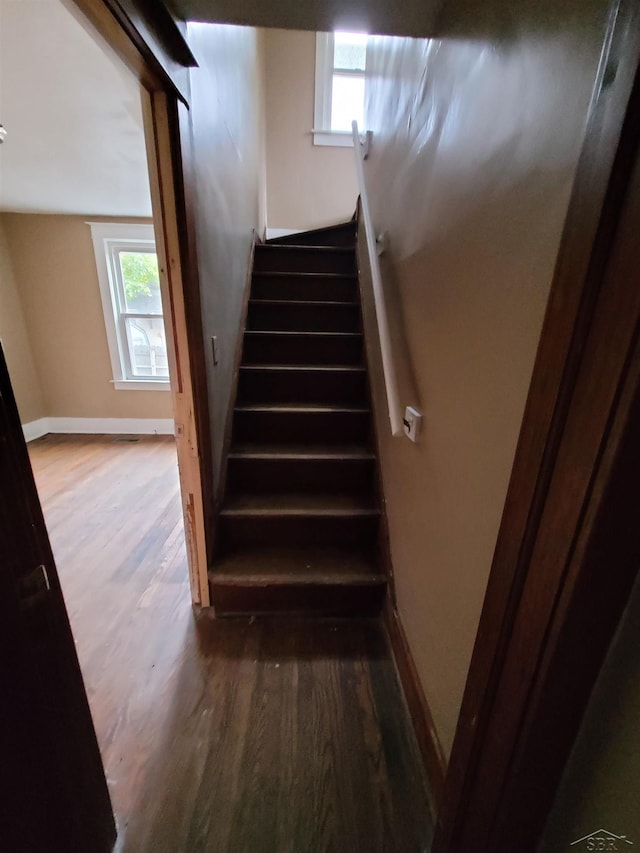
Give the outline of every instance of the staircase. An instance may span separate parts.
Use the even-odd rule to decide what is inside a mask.
[[[209,574],[212,602],[218,614],[301,612],[317,615],[367,615],[379,612],[387,583],[381,565],[380,526],[381,504],[376,464],[355,255],[355,223],[349,223],[256,245],[252,281],[227,466],[225,494],[218,520],[216,560]]]

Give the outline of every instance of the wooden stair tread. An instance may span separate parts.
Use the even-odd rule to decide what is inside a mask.
[[[240,370],[265,371],[276,371],[295,372],[299,371],[308,372],[327,372],[331,373],[350,372],[362,373],[366,372],[366,368],[361,365],[338,364],[334,365],[328,364],[278,364],[256,363],[244,363],[240,365]]]
[[[283,584],[300,583],[308,585],[328,583],[346,585],[356,583],[384,584],[387,578],[380,573],[374,561],[361,551],[354,549],[324,548],[282,548],[245,549],[217,560],[209,574],[211,581],[220,583]]]
[[[366,405],[359,406],[338,404],[334,405],[325,404],[321,405],[293,403],[258,403],[254,404],[248,403],[240,404],[235,407],[235,411],[246,412],[265,412],[288,413],[323,413],[368,413],[371,409]]]
[[[271,271],[257,270],[252,273],[253,277],[281,277],[286,279],[295,278],[299,278],[311,280],[327,279],[334,280],[347,280],[351,281],[357,278],[356,272],[351,273],[337,272],[318,272],[296,271]]]
[[[367,460],[376,458],[373,452],[365,447],[354,445],[337,446],[327,445],[306,445],[286,444],[282,445],[242,444],[233,446],[229,454],[228,459],[267,459],[271,458],[288,459],[308,458],[313,459],[325,459],[329,460],[336,459],[363,459]]]
[[[362,338],[362,332],[346,331],[331,331],[327,330],[313,331],[291,330],[261,330],[247,329],[244,335],[259,336],[276,335],[294,337],[314,337],[345,338]]]
[[[278,244],[266,243],[256,245],[256,252],[275,251],[299,251],[303,250],[310,253],[354,253],[354,246],[330,245],[287,244]]]
[[[232,516],[291,517],[314,516],[376,516],[381,513],[372,498],[366,495],[354,495],[342,493],[312,493],[296,492],[294,493],[265,493],[232,495],[228,496],[220,512],[221,516],[228,517]]]
[[[360,303],[356,301],[322,300],[278,299],[260,299],[250,298],[250,306],[280,306],[284,309],[288,308],[301,306],[306,307],[311,306],[315,309],[322,307],[337,308],[358,308]]]
[[[388,582],[385,575],[337,573],[328,575],[320,573],[310,573],[306,576],[300,575],[294,576],[290,574],[262,573],[258,567],[255,574],[248,574],[238,575],[232,571],[226,572],[213,570],[208,573],[209,579],[214,585],[237,586],[241,587],[250,586],[262,587],[267,586],[289,586],[320,587],[326,585],[350,587],[348,586],[384,586]]]

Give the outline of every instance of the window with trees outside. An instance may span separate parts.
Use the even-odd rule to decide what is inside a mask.
[[[166,390],[169,386],[168,357],[161,297],[159,271],[152,225],[101,223],[89,223],[91,228],[114,383],[117,389]]]
[[[313,136],[315,145],[353,146],[351,123],[355,118],[362,133],[366,129],[364,118],[366,57],[368,36],[362,33],[334,32],[334,33],[316,33],[316,58],[315,103]]]

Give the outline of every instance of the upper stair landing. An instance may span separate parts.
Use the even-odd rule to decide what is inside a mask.
[[[348,222],[306,231],[267,240],[265,245],[291,245],[353,247],[355,243],[356,231],[356,223],[354,219]]]

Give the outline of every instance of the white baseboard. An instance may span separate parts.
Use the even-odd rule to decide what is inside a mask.
[[[175,431],[173,419],[121,418],[74,418],[46,417],[23,425],[23,432],[27,443],[48,433],[61,434],[104,434],[173,435]]]
[[[41,437],[49,432],[48,425],[48,418],[41,418],[22,425],[24,437],[26,442],[29,442]]]
[[[292,229],[286,228],[266,228],[266,240],[282,237],[288,236],[294,234],[300,233],[306,229],[296,228]]]

